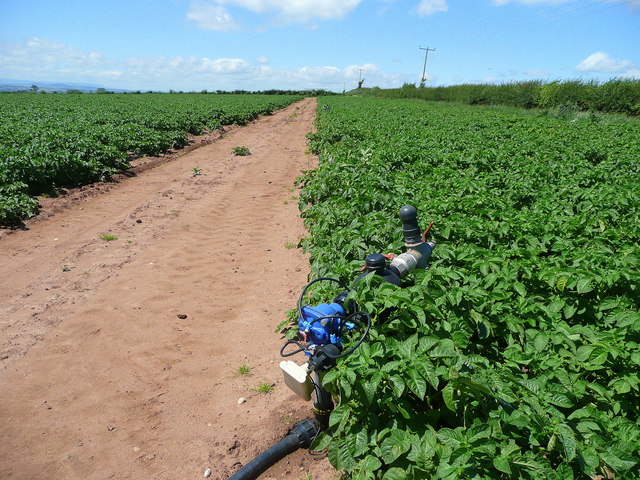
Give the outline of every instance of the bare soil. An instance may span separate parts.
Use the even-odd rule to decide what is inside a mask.
[[[312,415],[311,404],[300,399],[285,387],[279,369],[281,338],[273,330],[295,303],[308,274],[308,259],[295,245],[306,233],[298,212],[294,181],[301,171],[315,166],[315,158],[306,153],[306,133],[313,129],[316,100],[307,99],[249,125],[199,139],[199,148],[139,161],[133,176],[72,191],[57,199],[45,199],[42,215],[28,222],[25,229],[0,234],[0,479],[198,479],[210,467],[213,479],[226,479],[252,458],[284,436],[297,420]],[[324,457],[298,451],[269,470],[260,478],[329,480],[337,476]],[[247,146],[253,155],[244,157],[232,156],[233,146]],[[274,387],[269,394],[256,391],[261,382]],[[243,364],[251,369],[248,375],[238,373]]]

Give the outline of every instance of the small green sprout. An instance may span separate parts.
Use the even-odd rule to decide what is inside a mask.
[[[251,155],[251,153],[248,147],[244,146],[237,146],[232,149],[232,153],[236,156],[246,156]]]
[[[267,383],[265,382],[261,382],[258,387],[253,390],[255,391],[262,394],[266,394],[270,393],[273,389],[274,388],[274,384]]]
[[[236,371],[236,376],[246,376],[251,374],[251,370],[250,366],[246,363],[245,363],[238,367]]]

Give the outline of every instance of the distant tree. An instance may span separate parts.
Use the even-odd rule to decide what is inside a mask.
[[[95,93],[100,94],[106,94],[107,92],[105,88],[98,88]]]
[[[65,92],[68,94],[81,94],[82,92],[80,90],[76,89],[69,89]]]
[[[39,88],[37,85],[33,84],[34,85],[30,85],[32,86],[30,87],[33,92],[34,93],[38,93],[36,92],[40,89]]]

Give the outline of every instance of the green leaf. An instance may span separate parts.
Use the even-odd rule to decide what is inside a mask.
[[[392,387],[393,393],[395,398],[400,398],[404,392],[405,384],[403,380],[400,376],[396,375],[392,375],[388,378]]]
[[[573,317],[577,311],[577,307],[573,305],[566,305],[563,310],[563,312],[565,319],[569,319]]]
[[[324,432],[321,432],[314,440],[310,446],[310,450],[323,450],[327,448],[332,438],[331,436]]]
[[[610,452],[606,453],[602,453],[600,456],[603,462],[607,464],[617,472],[623,472],[634,467],[638,461],[623,459],[616,455]]]
[[[329,423],[330,427],[334,427],[346,421],[350,415],[350,409],[348,405],[341,405],[332,411],[330,415]]]
[[[616,325],[621,328],[627,327],[634,324],[636,321],[640,320],[640,314],[628,312],[626,312],[616,316]]]
[[[382,478],[382,480],[406,480],[407,476],[406,472],[402,469],[398,467],[393,467],[386,472]]]
[[[353,453],[354,457],[358,457],[362,455],[368,451],[368,447],[369,439],[368,433],[366,429],[361,429],[354,435],[355,439]]]
[[[548,392],[545,397],[549,403],[558,406],[568,408],[573,407],[574,404],[568,396],[564,394],[557,392]]]
[[[416,362],[415,367],[425,380],[429,382],[434,389],[438,389],[439,381],[438,377],[436,374],[436,370],[432,363],[428,359],[424,359]]]
[[[593,290],[591,279],[587,278],[582,278],[580,279],[579,279],[576,285],[576,289],[579,294],[587,293]]]
[[[501,455],[500,456],[494,457],[493,460],[493,464],[496,469],[504,473],[511,475],[512,471],[510,467],[509,462],[507,458]]]
[[[409,377],[406,382],[409,388],[416,396],[422,400],[426,394],[426,390],[427,386],[425,381],[414,367],[408,371]]]
[[[344,440],[339,442],[338,447],[338,455],[337,453],[339,463],[342,469],[349,471],[353,470],[357,464],[351,453],[347,442]]]
[[[583,470],[585,474],[592,476],[595,475],[595,469],[598,467],[600,459],[595,449],[593,448],[585,448],[578,451],[579,458],[583,464],[582,470]]]
[[[371,455],[369,455],[362,460],[361,460],[358,466],[364,470],[370,472],[374,472],[381,468],[382,464],[379,459]]]
[[[342,377],[340,380],[341,393],[344,398],[347,399],[351,397],[352,389],[352,384],[347,377]]]
[[[557,429],[559,436],[564,448],[564,454],[566,461],[572,461],[576,456],[576,447],[577,445],[575,435],[573,431],[570,427],[565,424],[559,424]]]
[[[453,385],[450,383],[446,385],[446,386],[442,392],[442,396],[444,401],[447,408],[452,411],[456,411],[455,403],[453,398],[454,394],[454,390]]]
[[[525,286],[521,283],[517,282],[514,284],[514,288],[518,294],[522,297],[524,297],[527,295],[527,291]]]
[[[391,464],[403,454],[409,450],[411,446],[411,442],[405,431],[399,430],[393,430],[388,437],[383,440],[380,446],[381,456],[382,460],[387,464]]]
[[[548,343],[549,337],[545,332],[539,332],[534,338],[533,342],[534,348],[537,352],[542,352],[546,347]]]

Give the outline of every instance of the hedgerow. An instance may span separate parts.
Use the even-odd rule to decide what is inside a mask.
[[[424,100],[453,102],[475,105],[500,105],[527,108],[553,109],[570,107],[582,111],[597,111],[611,113],[619,113],[635,116],[640,115],[640,80],[629,78],[616,78],[603,83],[592,81],[573,80],[548,82],[534,80],[499,84],[467,84],[448,86],[418,88],[412,84],[406,84],[400,89],[375,90],[375,95],[393,98],[412,98]]]
[[[330,274],[348,282],[354,278],[367,252],[401,252],[402,243],[397,210],[407,202],[418,207],[422,224],[435,220],[432,238],[437,244],[429,271],[415,273],[413,285],[400,289],[370,277],[356,289],[359,306],[372,314],[373,326],[369,340],[324,376],[324,383],[341,401],[331,415],[331,428],[316,441],[315,449],[327,448],[331,464],[353,479],[559,479],[588,478],[597,474],[616,479],[640,479],[640,256],[640,129],[634,122],[603,123],[587,118],[571,122],[556,117],[496,108],[456,107],[366,98],[324,98],[327,108],[318,111],[318,132],[310,135],[310,148],[320,156],[320,167],[305,177],[299,203],[311,235],[305,242],[315,276]]]

